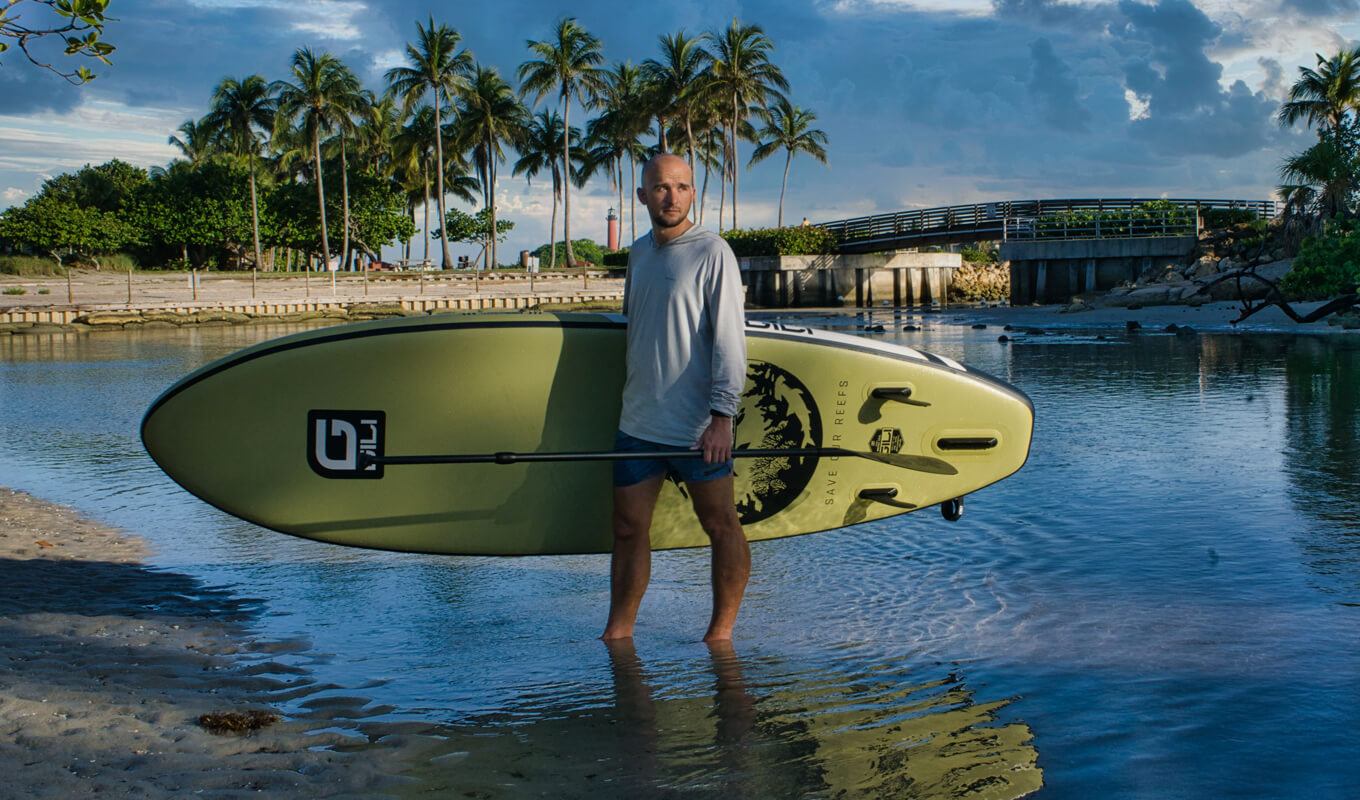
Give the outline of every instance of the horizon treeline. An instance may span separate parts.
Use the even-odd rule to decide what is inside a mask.
[[[653,153],[674,152],[690,162],[696,181],[695,222],[703,222],[705,198],[718,191],[718,228],[738,229],[742,142],[752,145],[745,167],[784,154],[778,225],[791,160],[802,152],[826,164],[827,135],[813,126],[818,116],[789,99],[789,83],[773,59],[775,44],[758,25],[739,22],[694,35],[682,30],[658,36],[656,56],[640,63],[606,61],[602,42],[569,16],[558,20],[545,37],[526,41],[526,58],[510,76],[477,61],[456,30],[429,17],[405,46],[403,65],[387,70],[382,87],[365,87],[350,67],[332,53],[304,47],[294,52],[287,75],[271,80],[257,74],[221,79],[202,118],[187,120],[169,140],[181,153],[170,165],[144,170],[118,160],[53,177],[27,202],[0,213],[0,241],[49,254],[60,263],[63,255],[99,256],[127,250],[157,264],[272,268],[315,259],[348,267],[358,252],[374,260],[382,247],[402,243],[404,258],[411,260],[417,207],[424,209],[425,261],[432,238],[439,243],[443,268],[453,267],[449,242],[480,244],[488,265],[497,266],[497,243],[514,224],[497,218],[496,181],[506,168],[530,181],[544,176],[553,201],[549,243],[565,242],[566,265],[573,267],[571,193],[592,180],[608,180],[621,209],[632,208],[640,167]],[[447,207],[450,195],[482,208],[474,215]],[[573,107],[594,115],[573,125]],[[558,239],[558,204],[562,209],[562,237]]]

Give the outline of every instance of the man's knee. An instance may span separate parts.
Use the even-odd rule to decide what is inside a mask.
[[[613,532],[616,540],[630,540],[648,537],[652,515],[650,508],[632,507],[615,507],[613,514]]]
[[[729,541],[744,538],[744,532],[741,526],[739,518],[734,508],[730,509],[713,509],[700,517],[701,526],[711,542],[716,541]]]

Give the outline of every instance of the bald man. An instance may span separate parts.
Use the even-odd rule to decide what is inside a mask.
[[[638,196],[651,217],[652,230],[631,246],[623,301],[627,327],[627,371],[616,449],[622,451],[701,450],[704,457],[615,461],[611,606],[603,640],[632,638],[637,612],[650,578],[650,524],[659,493],[668,473],[684,481],[700,524],[712,543],[713,612],[704,641],[729,641],[750,571],[750,552],[735,508],[733,484],[733,422],[745,384],[744,294],[735,257],[724,239],[688,220],[695,195],[691,170],[681,157],[662,153],[646,163]]]

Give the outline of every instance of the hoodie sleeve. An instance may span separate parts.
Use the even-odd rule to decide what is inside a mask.
[[[746,381],[747,365],[744,309],[745,293],[742,285],[738,263],[729,245],[719,237],[713,262],[708,309],[714,332],[714,341],[712,361],[712,389],[710,397],[710,408],[730,416],[736,416]]]

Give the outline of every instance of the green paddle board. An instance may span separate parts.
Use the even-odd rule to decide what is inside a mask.
[[[442,315],[368,322],[309,331],[256,345],[201,368],[171,386],[152,405],[142,422],[142,442],[157,464],[186,490],[226,512],[276,531],[345,545],[411,552],[498,555],[601,553],[611,550],[611,468],[608,461],[568,460],[498,463],[488,454],[598,454],[612,449],[624,376],[625,321],[614,315],[517,312]],[[748,321],[748,381],[736,422],[736,447],[745,450],[819,450],[736,459],[736,502],[747,536],[753,542],[838,528],[955,500],[1014,473],[1027,459],[1033,422],[1032,405],[1021,391],[951,360],[901,346],[794,325]],[[666,483],[653,518],[652,543],[658,549],[706,545],[681,484]],[[494,463],[395,463],[408,456],[469,456]],[[870,454],[865,459],[827,448]]]

